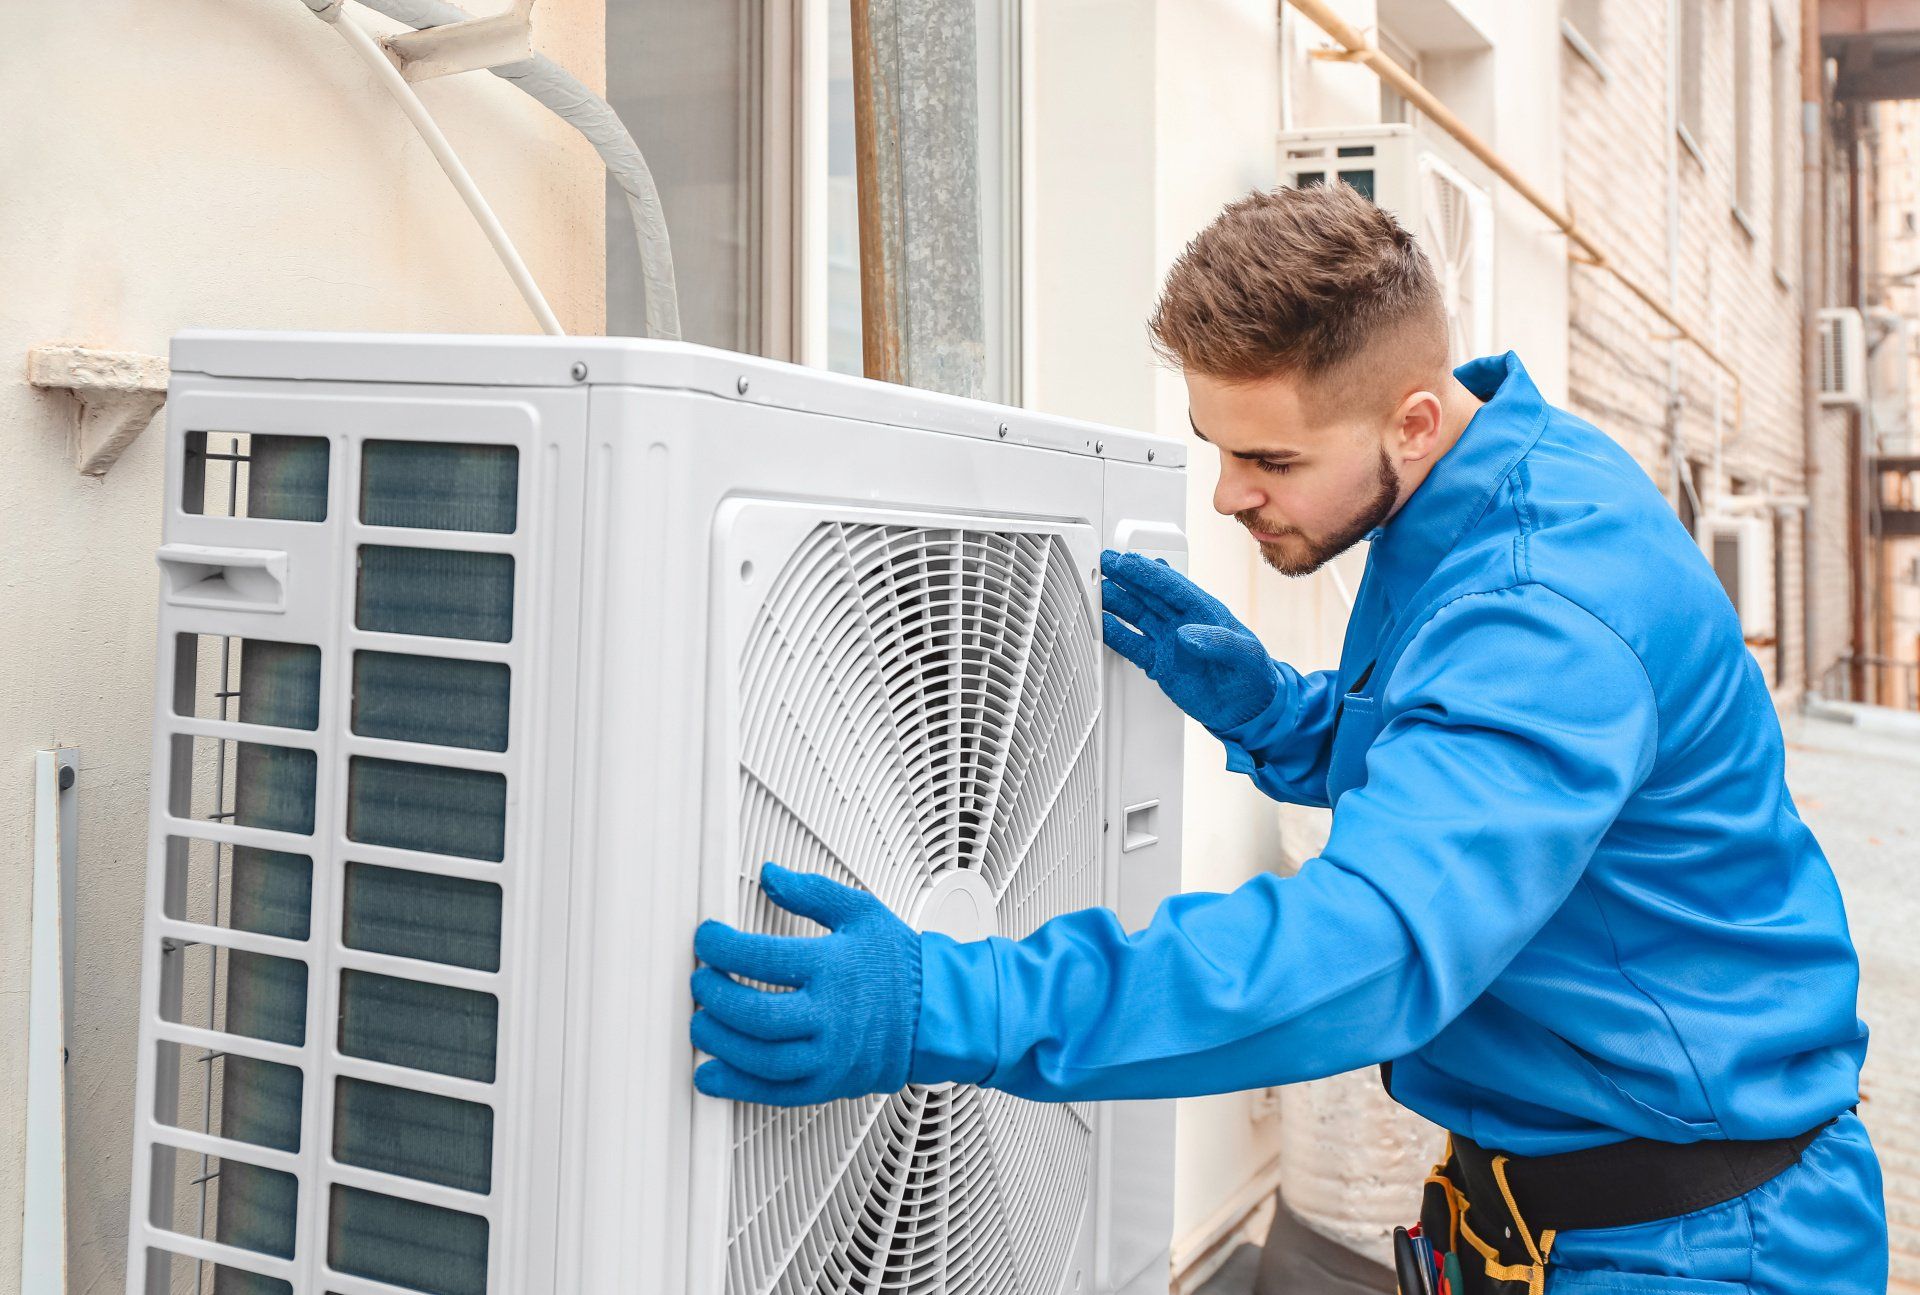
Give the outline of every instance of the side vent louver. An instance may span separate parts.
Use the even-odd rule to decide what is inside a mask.
[[[1866,400],[1866,353],[1863,322],[1860,311],[1850,308],[1826,308],[1818,312],[1819,342],[1819,392],[1822,405],[1859,406]]]

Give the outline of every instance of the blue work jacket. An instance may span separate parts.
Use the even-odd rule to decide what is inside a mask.
[[[1334,808],[1327,847],[1290,877],[1264,873],[1230,893],[1187,893],[1165,901],[1148,927],[1128,934],[1104,908],[1061,915],[1022,940],[925,938],[913,1079],[968,1081],[1043,1100],[1195,1095],[1294,1082],[1392,1060],[1392,1096],[1440,1125],[1515,1154],[1551,1154],[1639,1136],[1678,1142],[1795,1135],[1855,1104],[1867,1030],[1856,1014],[1857,964],[1834,875],[1785,788],[1783,740],[1768,690],[1716,574],[1647,476],[1609,437],[1544,400],[1514,354],[1468,362],[1456,374],[1485,404],[1373,543],[1338,670],[1302,674],[1276,661],[1279,695],[1261,716],[1219,734],[1229,763],[1279,800]]]

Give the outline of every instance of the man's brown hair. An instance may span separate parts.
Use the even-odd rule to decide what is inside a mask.
[[[1182,368],[1233,382],[1296,374],[1332,389],[1351,390],[1353,379],[1411,375],[1419,382],[1445,367],[1448,325],[1433,268],[1410,234],[1391,216],[1344,183],[1252,193],[1226,207],[1187,247],[1172,268],[1148,325],[1156,352]]]

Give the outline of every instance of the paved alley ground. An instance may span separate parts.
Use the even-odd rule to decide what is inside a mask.
[[[1788,780],[1799,809],[1824,846],[1845,894],[1850,925],[1862,960],[1861,1014],[1872,1031],[1864,1080],[1863,1115],[1882,1159],[1892,1234],[1892,1291],[1920,1292],[1920,736],[1897,736],[1824,720],[1796,719],[1787,725]]]

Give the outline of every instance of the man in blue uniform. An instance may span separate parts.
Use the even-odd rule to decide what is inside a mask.
[[[1223,605],[1162,563],[1115,552],[1103,558],[1106,640],[1223,743],[1228,764],[1277,799],[1334,809],[1328,846],[1290,878],[1264,873],[1231,893],[1180,895],[1132,934],[1103,908],[1061,916],[1020,941],[915,934],[869,895],[768,865],[761,881],[773,900],[828,927],[827,936],[788,939],[701,926],[692,1040],[712,1057],[695,1076],[705,1093],[793,1105],[946,1080],[982,1084],[1041,1101],[1184,1096],[1288,1083],[1380,1063],[1392,1096],[1452,1132],[1446,1159],[1426,1185],[1422,1221],[1465,1291],[1881,1292],[1887,1277],[1879,1166],[1854,1108],[1867,1032],[1855,1014],[1857,967],[1836,882],[1784,786],[1782,737],[1767,689],[1713,571],[1645,474],[1607,436],[1545,402],[1514,354],[1446,369],[1446,322],[1431,269],[1404,229],[1340,186],[1253,195],[1227,208],[1175,264],[1152,324],[1156,344],[1184,370],[1194,431],[1221,456],[1215,507],[1244,524],[1272,567],[1302,575],[1366,537],[1373,541],[1338,670],[1303,674],[1273,659]],[[798,987],[766,994],[733,977]]]

